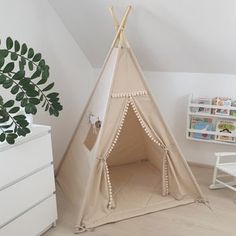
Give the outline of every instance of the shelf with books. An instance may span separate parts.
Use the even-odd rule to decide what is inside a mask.
[[[236,144],[231,143],[227,142],[218,141],[214,140],[208,140],[200,139],[189,137],[188,138],[189,140],[201,142],[213,143],[218,144],[232,145],[236,145]]]
[[[205,108],[218,109],[223,109],[232,110],[236,111],[236,107],[234,106],[229,106],[231,107],[225,106],[210,105],[200,104],[196,104],[192,103],[188,105],[190,106],[189,107],[201,108]]]
[[[189,112],[189,115],[192,116],[197,116],[208,117],[223,118],[223,119],[236,120],[236,116],[228,115],[229,116],[221,115],[210,114],[199,112]]]
[[[188,132],[193,133],[199,134],[212,135],[216,136],[216,135],[220,136],[225,136],[225,133],[224,135],[220,132],[214,131],[203,130],[197,129],[188,129]],[[228,137],[235,137],[236,135],[234,134],[227,134]]]
[[[191,140],[202,141],[225,144],[236,145],[236,101],[228,97],[202,98],[195,98],[191,95],[189,98],[187,116],[187,123],[186,138]]]

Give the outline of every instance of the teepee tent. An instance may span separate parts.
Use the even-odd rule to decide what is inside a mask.
[[[151,95],[143,77],[140,67],[124,34],[124,30],[131,7],[128,7],[119,26],[113,12],[117,32],[104,64],[98,81],[86,107],[83,115],[59,169],[57,179],[60,186],[67,197],[73,205],[75,216],[75,231],[80,232],[107,223],[116,221],[197,201],[204,201],[201,191],[176,143]]]

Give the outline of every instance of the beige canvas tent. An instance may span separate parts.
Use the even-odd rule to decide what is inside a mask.
[[[73,205],[75,216],[75,231],[79,232],[96,227],[103,224],[117,221],[144,214],[198,201],[204,201],[200,189],[163,118],[153,99],[145,82],[139,65],[124,35],[124,27],[131,7],[129,6],[119,26],[115,17],[117,32],[95,88],[90,98],[80,122],[57,175],[58,182],[64,192]]]

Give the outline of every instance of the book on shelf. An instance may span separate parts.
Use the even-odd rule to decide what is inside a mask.
[[[236,121],[228,120],[218,120],[216,124],[216,132],[221,133],[223,134],[221,135],[217,135],[215,136],[215,140],[229,142],[236,142],[236,137],[232,137],[227,135],[231,134],[229,135],[234,135],[236,136]]]
[[[198,98],[197,98],[193,100],[192,99],[192,103],[199,104],[207,105],[211,105],[212,101],[210,98],[206,98],[200,97]],[[192,107],[191,110],[191,112],[199,112],[209,114],[211,113],[211,108],[199,107]]]
[[[196,132],[191,132],[190,136],[193,138],[200,139],[210,140],[214,138],[214,136],[210,134],[204,133],[197,133],[197,130],[206,131],[213,131],[214,127],[213,120],[212,118],[193,117],[192,116],[191,121],[190,128],[196,130]]]
[[[213,100],[212,104],[218,106],[231,107],[231,103],[232,99],[228,97],[215,97]],[[212,114],[219,115],[226,115],[226,116],[230,115],[230,109],[212,109]]]
[[[231,107],[232,107],[236,108],[236,100],[232,100],[231,103]],[[230,113],[231,116],[235,116],[236,118],[236,110],[231,110]]]

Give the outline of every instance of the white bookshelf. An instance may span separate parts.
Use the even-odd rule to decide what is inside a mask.
[[[222,136],[234,138],[236,139],[236,130],[230,133],[224,133],[217,131],[216,132],[216,128],[217,122],[224,120],[225,121],[231,121],[236,123],[236,116],[230,115],[232,114],[227,115],[223,114],[212,114],[213,109],[219,109],[223,110],[236,111],[236,106],[220,106],[209,104],[198,104],[197,102],[198,98],[193,96],[194,95],[190,95],[188,100],[187,121],[186,138],[190,140],[211,143],[213,143],[229,145],[236,145],[236,141],[227,140],[228,141],[218,140],[217,140],[216,136]],[[192,119],[199,119],[210,118],[212,121],[211,125],[212,127],[209,131],[208,128],[202,129],[194,129],[191,125]],[[210,111],[208,112],[200,111],[199,113],[198,108],[205,109],[210,109]],[[213,100],[213,98],[209,98],[209,100]],[[207,138],[204,138],[204,135],[207,136]],[[201,137],[201,134],[205,134],[203,135]]]

